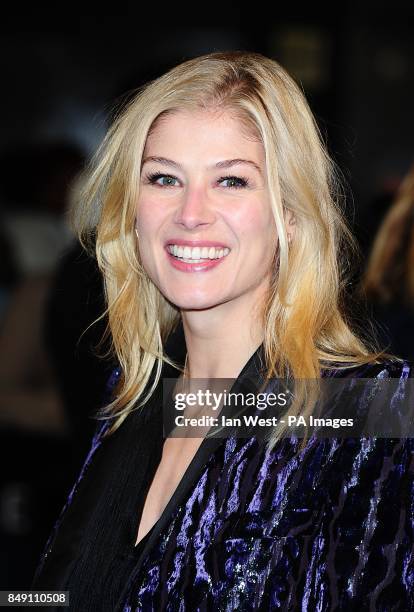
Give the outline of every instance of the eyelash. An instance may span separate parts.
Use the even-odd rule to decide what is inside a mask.
[[[225,180],[234,180],[239,181],[239,184],[227,188],[232,189],[239,189],[247,187],[250,185],[248,178],[239,176],[227,175],[229,176],[223,176],[219,178],[217,182],[221,182]],[[152,173],[148,174],[145,178],[151,184],[156,184],[156,181],[160,178],[170,178],[175,180],[179,180],[177,178],[171,175],[155,172],[157,173]],[[174,187],[171,185],[158,185],[161,187]]]

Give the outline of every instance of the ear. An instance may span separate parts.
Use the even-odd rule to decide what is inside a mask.
[[[286,228],[286,230],[288,237],[288,241],[290,242],[294,239],[295,231],[296,219],[293,212],[289,209],[284,208],[284,216]]]

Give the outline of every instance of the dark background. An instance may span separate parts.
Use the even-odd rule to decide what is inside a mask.
[[[0,320],[0,332],[13,296],[22,281],[39,276],[38,271],[23,265],[6,220],[21,215],[59,217],[67,203],[67,186],[99,144],[107,128],[114,105],[122,103],[125,94],[182,61],[212,51],[243,49],[262,53],[280,62],[301,84],[333,156],[343,174],[348,196],[347,215],[365,255],[393,194],[414,159],[413,99],[414,95],[414,33],[412,11],[400,4],[376,5],[362,9],[348,4],[336,5],[336,15],[298,7],[293,15],[286,7],[260,10],[240,7],[225,12],[207,5],[193,5],[199,14],[209,16],[209,25],[185,25],[173,5],[166,10],[157,5],[138,8],[126,7],[121,15],[109,15],[100,7],[88,16],[78,14],[75,5],[64,5],[61,16],[20,14],[3,20],[0,26],[0,71],[2,83],[0,123],[0,212],[3,223],[1,278],[5,298]],[[24,373],[22,386],[27,392],[27,418],[10,416],[7,401],[10,377],[1,379],[0,426],[0,588],[29,588],[36,561],[87,449],[95,424],[88,416],[102,403],[105,381],[114,364],[95,358],[92,348],[105,326],[99,323],[74,349],[81,332],[103,310],[102,286],[93,264],[73,248],[67,256],[71,241],[56,250],[39,275],[50,283],[39,301],[45,314],[38,329],[52,371],[39,382]],[[43,388],[60,397],[41,419],[29,398]],[[9,364],[13,350],[10,341],[2,344],[1,361]],[[34,310],[29,296],[25,301],[28,319]]]
[[[408,169],[412,156],[413,123],[412,116],[414,29],[411,9],[399,3],[381,11],[380,4],[364,15],[343,5],[336,18],[327,15],[296,17],[267,16],[258,25],[246,18],[246,26],[179,27],[181,20],[173,12],[157,13],[145,28],[139,21],[139,12],[122,15],[97,14],[92,16],[65,15],[60,23],[37,23],[35,29],[27,16],[12,28],[6,21],[1,25],[0,66],[2,81],[1,145],[2,151],[31,143],[65,140],[78,144],[87,155],[93,152],[105,133],[108,114],[114,103],[127,91],[181,61],[207,52],[230,49],[255,50],[276,59],[300,82],[327,139],[330,150],[344,172],[352,190],[358,209],[365,209],[373,198]],[[217,21],[227,24],[231,19],[218,16]]]

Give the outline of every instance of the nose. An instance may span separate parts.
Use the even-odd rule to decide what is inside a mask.
[[[203,187],[199,186],[191,188],[189,186],[184,192],[181,200],[174,217],[174,222],[188,229],[194,229],[201,225],[209,225],[214,221],[215,216],[209,201],[208,195]]]

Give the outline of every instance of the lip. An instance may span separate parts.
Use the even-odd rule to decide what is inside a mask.
[[[166,244],[165,251],[166,255],[172,267],[180,271],[189,273],[202,272],[206,272],[220,265],[224,261],[226,260],[228,255],[223,257],[219,259],[207,259],[201,262],[195,263],[194,264],[181,261],[172,255],[168,250],[167,246]],[[194,246],[200,246],[192,243],[188,244],[189,241],[184,241],[187,243],[183,246],[190,246],[194,244]],[[205,246],[208,246],[210,245],[206,242],[201,243]],[[217,243],[213,243],[209,246],[217,246]],[[178,244],[177,242],[167,244]]]
[[[190,241],[192,240],[177,239],[173,238],[166,241],[164,246],[167,247],[175,244],[181,246],[197,247],[201,247],[205,246],[206,247],[229,248],[231,248],[227,245],[221,242],[209,240],[198,240]]]

